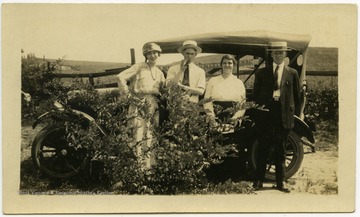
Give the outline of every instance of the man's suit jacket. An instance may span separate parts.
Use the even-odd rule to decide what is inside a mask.
[[[294,114],[299,115],[300,107],[300,91],[299,78],[296,70],[287,66],[284,66],[280,87],[280,96],[282,119],[283,127],[286,129],[291,129],[294,125]],[[272,65],[259,70],[255,75],[254,89],[253,96],[256,103],[260,105],[265,105],[266,108],[272,100],[273,96],[274,82],[273,70]]]

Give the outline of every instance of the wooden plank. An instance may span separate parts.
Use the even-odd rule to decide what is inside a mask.
[[[98,85],[95,85],[95,88],[105,88],[118,87],[118,85],[115,81],[115,83],[110,83]]]
[[[55,78],[56,77],[65,78],[78,78],[91,77],[93,78],[107,76],[116,75],[125,70],[126,69],[130,68],[128,67],[124,67],[122,68],[121,68],[105,70],[105,72],[89,73],[83,73],[79,74],[73,73],[54,73]]]
[[[307,71],[306,74],[308,76],[338,76],[338,71]],[[244,70],[239,73],[239,75],[248,75],[253,71],[251,70]]]
[[[306,74],[308,76],[338,76],[338,71],[307,71]]]

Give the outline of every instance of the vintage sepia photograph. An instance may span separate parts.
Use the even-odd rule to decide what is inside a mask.
[[[81,214],[112,213],[292,213],[355,212],[356,107],[357,31],[357,4],[211,4],[117,3],[67,4],[3,3],[1,10],[2,18],[3,150],[3,213],[10,214],[77,213]]]

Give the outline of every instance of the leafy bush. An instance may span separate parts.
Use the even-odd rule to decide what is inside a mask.
[[[220,163],[222,159],[232,153],[236,152],[236,148],[234,144],[223,144],[222,134],[212,126],[211,120],[207,117],[203,108],[199,105],[191,102],[186,99],[188,95],[176,85],[170,85],[162,96],[166,103],[169,116],[162,126],[155,130],[157,141],[153,148],[156,158],[156,164],[152,169],[150,186],[153,190],[155,194],[173,194],[192,193],[206,187],[207,182],[204,170],[210,165]]]
[[[149,120],[153,119],[147,111],[148,103],[135,95],[121,98],[115,98],[108,94],[101,96],[90,86],[85,85],[81,89],[70,94],[71,98],[65,106],[65,110],[51,113],[50,122],[56,122],[65,126],[67,130],[66,137],[69,143],[77,148],[86,148],[93,160],[100,160],[104,166],[104,174],[114,192],[124,194],[179,194],[199,192],[208,186],[204,170],[211,164],[217,164],[232,153],[236,153],[236,148],[234,144],[223,144],[222,134],[214,128],[201,106],[185,101],[186,94],[176,86],[171,86],[163,92],[162,99],[166,104],[169,115],[160,127],[153,123],[155,142],[150,151],[154,154],[156,163],[151,169],[147,170],[142,168],[141,162],[134,153],[134,147],[141,144],[135,142],[133,135],[135,128],[129,124],[134,116],[128,113],[129,106],[134,106],[139,110],[142,117]],[[83,109],[88,107],[92,109],[97,116],[96,123],[106,130],[105,134],[99,132],[98,128],[94,125],[85,121],[80,114],[73,113],[69,110],[80,107]],[[149,152],[144,152],[140,158],[147,156]],[[77,85],[78,89],[82,85]]]
[[[55,99],[63,101],[65,100],[68,88],[64,86],[60,80],[53,75],[57,65],[62,61],[60,59],[55,62],[50,62],[37,58],[33,53],[21,58],[21,90],[31,95],[31,103],[29,104],[22,102],[22,117],[28,117],[30,118],[35,117],[41,114],[49,109]]]
[[[132,136],[133,129],[126,124],[131,118],[126,109],[130,103],[139,102],[133,99],[128,99],[120,101],[116,100],[110,96],[101,96],[91,86],[83,85],[83,89],[70,92],[70,98],[67,104],[64,104],[64,110],[53,110],[44,122],[50,124],[56,124],[62,126],[66,129],[64,137],[66,138],[68,145],[74,147],[78,150],[85,149],[92,161],[100,161],[103,166],[102,170],[100,180],[106,180],[107,183],[102,183],[108,187],[116,183],[122,183],[121,187],[126,189],[127,193],[139,193],[142,186],[143,175],[140,170],[140,164],[138,163],[131,147],[135,145]],[[83,115],[76,112],[72,109],[84,111],[86,109],[88,114],[92,112],[97,115],[97,122],[92,122],[86,119]]]
[[[98,115],[97,122],[106,129],[106,136],[98,137],[93,141],[98,145],[92,147],[97,155],[94,157],[100,159],[104,164],[104,172],[110,181],[111,185],[117,193],[128,194],[143,194],[148,193],[146,186],[146,172],[142,168],[141,159],[145,156],[139,156],[139,160],[135,154],[135,148],[141,145],[141,143],[136,142],[133,136],[136,129],[130,124],[135,117],[134,114],[129,114],[128,110],[129,106],[134,106],[140,111],[139,114],[144,118],[148,119],[150,118],[146,112],[147,103],[135,95],[122,98],[120,101],[109,96],[105,98],[102,104],[97,103],[96,105],[98,105],[96,110]]]
[[[339,117],[338,90],[337,86],[328,86],[330,87],[325,87],[313,89],[310,90],[307,96],[307,102],[304,113],[306,114],[306,118],[312,122],[316,124],[316,129],[315,136],[317,139],[317,149],[321,150],[322,149],[326,150],[330,148],[337,148],[338,142],[338,123]]]
[[[333,87],[326,87],[319,89],[312,89],[308,92],[307,99],[307,104],[305,110],[305,114],[307,114],[308,118],[317,121],[328,121],[336,123],[338,122],[338,117],[339,113],[338,112],[339,108],[338,99],[338,90],[337,85]]]

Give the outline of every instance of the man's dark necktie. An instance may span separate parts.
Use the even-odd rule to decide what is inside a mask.
[[[182,79],[182,84],[186,86],[189,86],[189,64],[187,63],[186,62],[185,67],[186,67],[184,72],[183,81]]]
[[[278,78],[279,65],[277,65],[274,73],[274,90],[278,90],[279,89]]]

